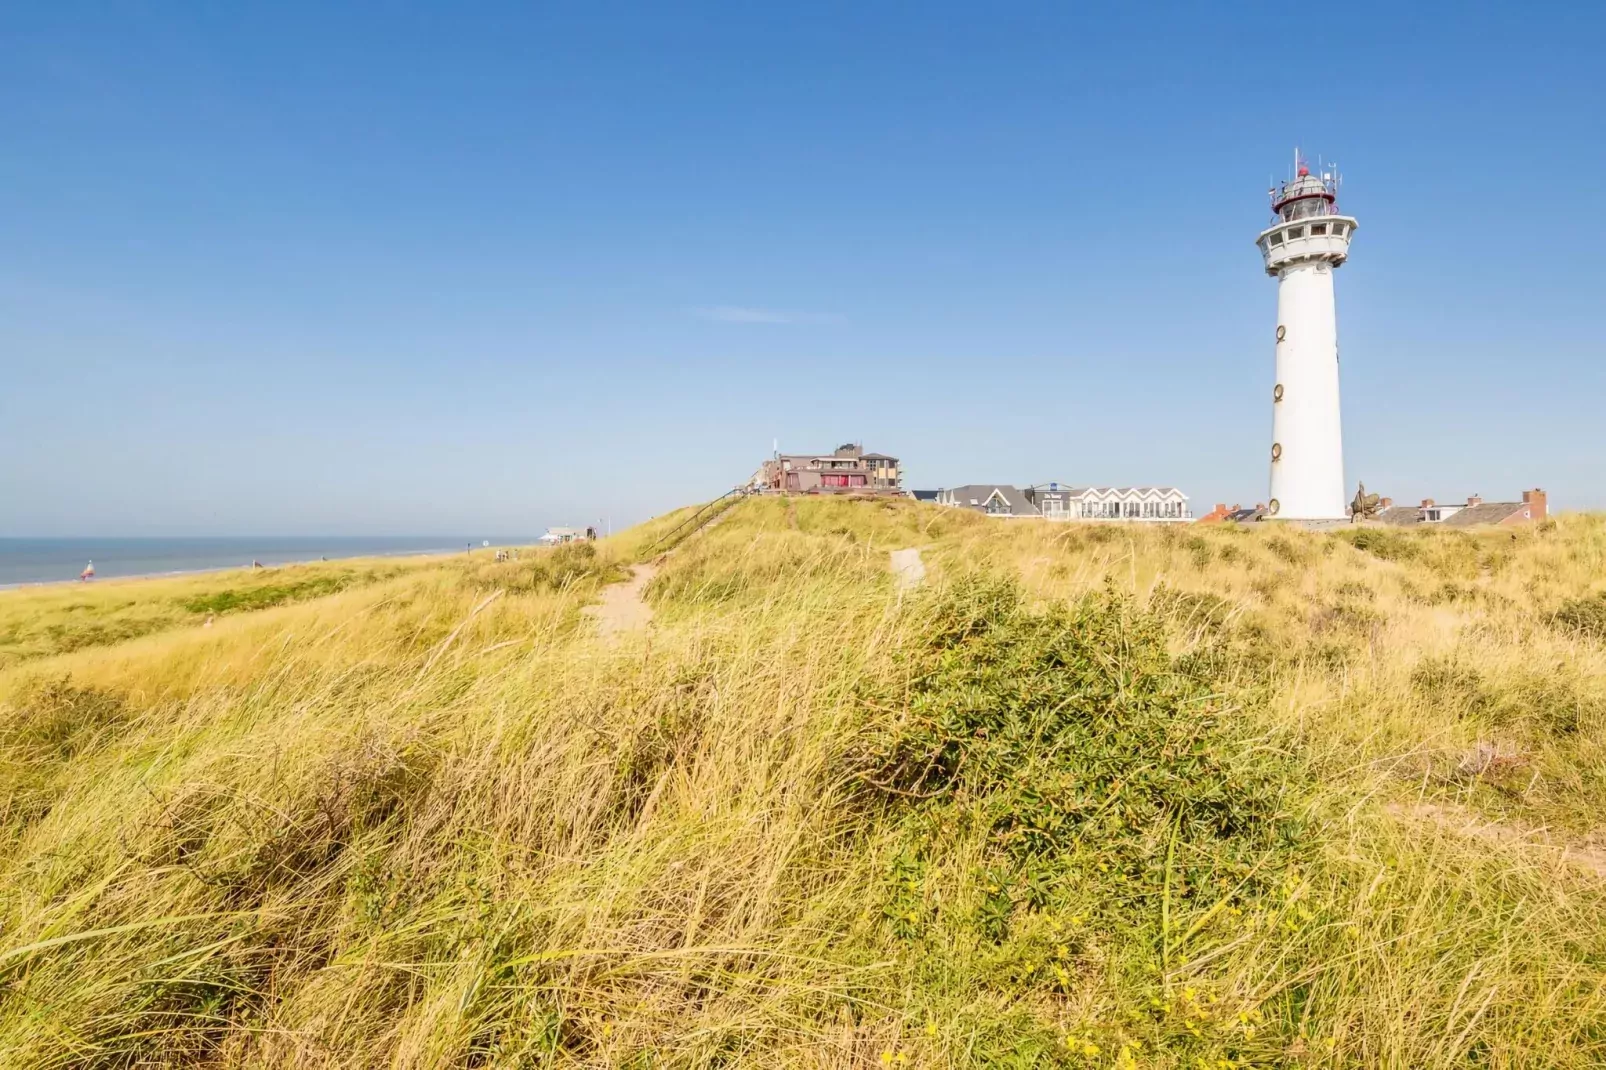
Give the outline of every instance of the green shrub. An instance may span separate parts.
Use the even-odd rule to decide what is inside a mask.
[[[1354,530],[1337,533],[1336,537],[1363,551],[1385,560],[1404,561],[1420,556],[1421,549],[1417,542],[1404,534],[1371,527],[1361,527]]]
[[[486,563],[473,566],[465,573],[465,581],[471,586],[486,590],[499,589],[522,593],[562,590],[586,580],[609,582],[624,578],[624,569],[617,563],[599,556],[593,543],[588,540],[567,543],[554,548],[528,551],[518,560]]]
[[[339,592],[359,582],[360,577],[356,573],[347,572],[314,576],[294,582],[225,589],[181,600],[180,605],[188,612],[194,614],[222,614],[232,612],[257,610],[284,604],[303,601]],[[360,579],[373,580],[372,573]]]
[[[1281,753],[1250,753],[1218,689],[1169,655],[1161,621],[1114,594],[1033,612],[1010,582],[979,580],[962,583],[944,600],[910,680],[906,715],[872,725],[858,746],[852,761],[867,794],[897,811],[924,814],[920,829],[972,826],[985,838],[989,896],[971,922],[989,939],[1002,941],[1025,916],[1086,902],[1089,880],[1110,885],[1098,908],[1112,928],[1149,942],[1157,960],[1166,934],[1160,919],[1210,909],[1233,886],[1246,895],[1280,871],[1267,856],[1290,860],[1303,842],[1298,771]],[[1046,963],[1029,977],[1053,986],[1056,978]],[[917,845],[917,857],[937,849],[929,842]]]

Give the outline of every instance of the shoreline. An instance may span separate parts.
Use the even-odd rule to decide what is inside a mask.
[[[441,556],[468,552],[449,548],[429,548],[425,549],[382,551],[335,557],[306,558],[265,562],[257,569],[250,564],[209,566],[198,568],[98,576],[88,582],[77,578],[15,581],[0,583],[0,593],[66,585],[91,586],[100,583],[168,578],[231,571],[257,572],[297,565],[330,563],[376,558]],[[491,552],[499,547],[474,547]]]

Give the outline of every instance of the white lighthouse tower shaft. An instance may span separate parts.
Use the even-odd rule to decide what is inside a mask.
[[[1343,463],[1333,271],[1345,261],[1356,220],[1336,213],[1337,178],[1334,174],[1313,175],[1300,163],[1292,180],[1271,192],[1276,223],[1257,237],[1267,273],[1278,279],[1278,322],[1276,330],[1269,514],[1278,519],[1307,520],[1343,519],[1347,500]]]

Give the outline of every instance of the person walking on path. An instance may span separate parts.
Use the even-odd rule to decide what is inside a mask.
[[[95,570],[92,560],[90,560],[80,575],[80,582],[87,582],[91,580],[95,577]]]

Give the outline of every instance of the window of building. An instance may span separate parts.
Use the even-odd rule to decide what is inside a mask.
[[[1325,235],[1327,231],[1327,224],[1313,224],[1310,228],[1311,236]]]
[[[1269,244],[1272,246],[1277,246],[1283,244],[1283,235],[1281,230],[1270,235],[1269,240]]]
[[[1003,500],[1001,496],[995,495],[988,499],[986,505],[986,512],[990,515],[1011,515],[1012,509],[1008,503]]]
[[[1333,226],[1333,234],[1342,237],[1347,233],[1348,225],[1343,223],[1335,223]]]
[[[1288,229],[1286,233],[1288,240],[1292,240],[1300,238],[1304,236],[1304,227],[1294,227]]]

